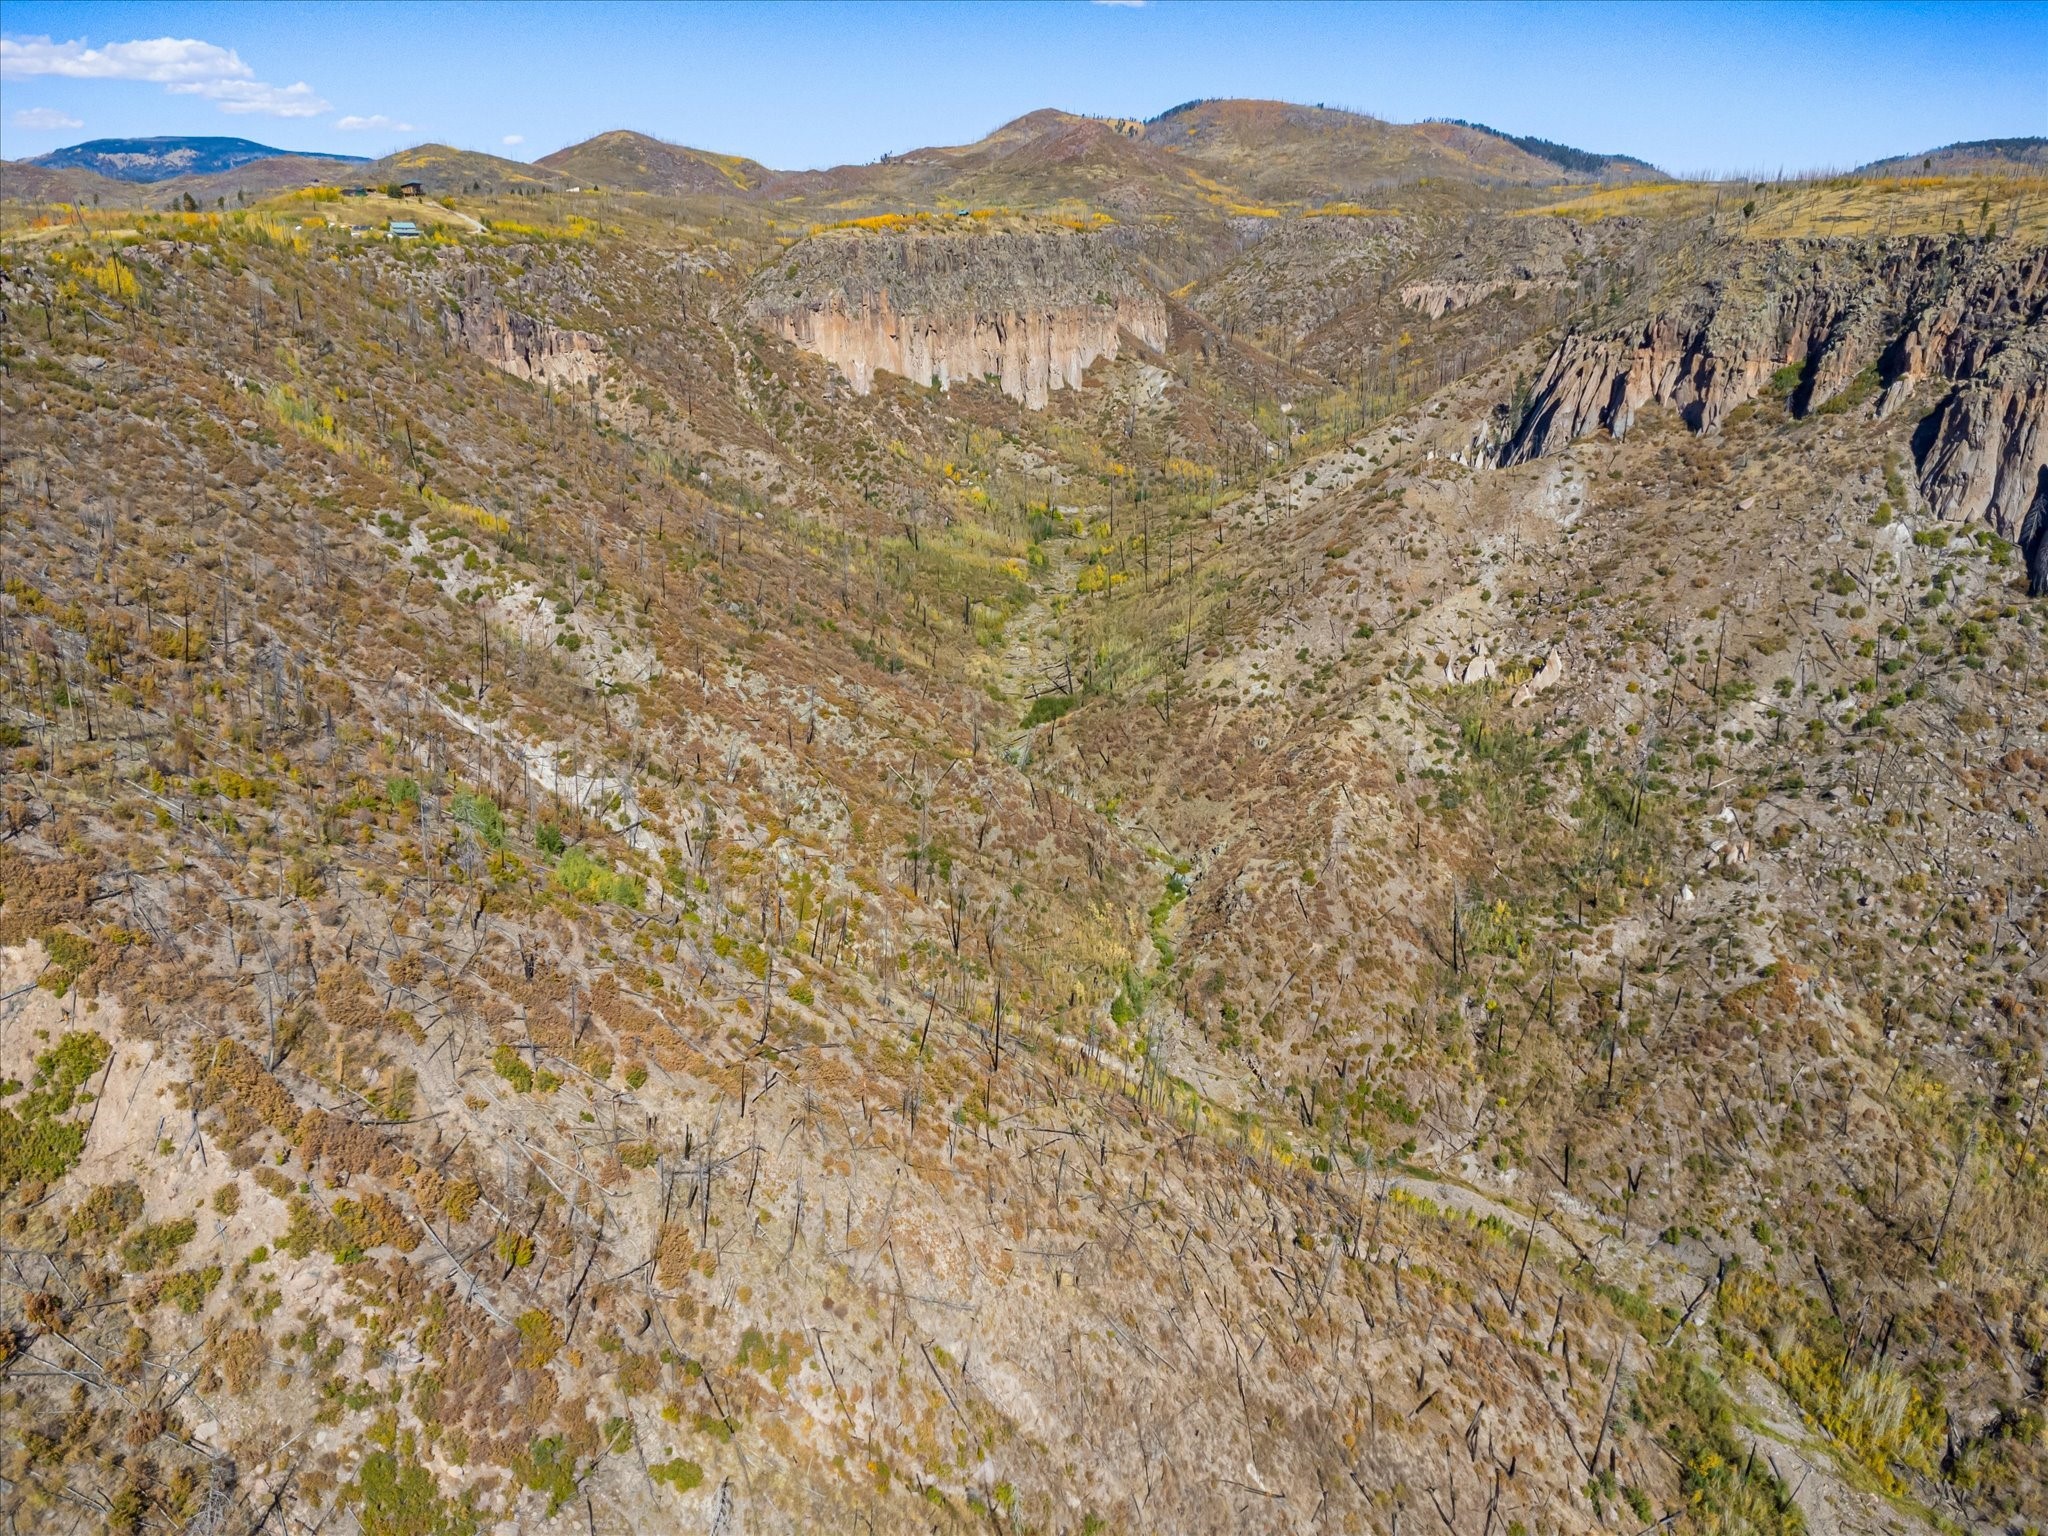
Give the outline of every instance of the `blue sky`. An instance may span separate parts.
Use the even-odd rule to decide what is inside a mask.
[[[1356,108],[1398,121],[1455,116],[1600,151],[1632,153],[1678,171],[1840,168],[1960,139],[2048,133],[2048,5],[1385,5],[1160,3],[648,5],[83,4],[9,0],[0,27],[0,153],[18,158],[91,137],[176,133],[233,134],[287,147],[377,155],[428,139],[528,159],[615,126],[794,169],[858,161],[926,144],[964,142],[1034,107],[1144,117],[1197,96],[1262,96]]]

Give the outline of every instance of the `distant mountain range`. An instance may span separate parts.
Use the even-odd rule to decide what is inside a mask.
[[[232,170],[256,161],[293,157],[337,163],[367,164],[367,157],[305,152],[282,149],[235,137],[161,136],[156,137],[96,139],[33,157],[28,163],[51,169],[84,169],[115,180],[139,183],[156,183],[180,176],[212,174]]]
[[[174,136],[93,140],[5,166],[4,196],[14,200],[213,204],[350,179],[368,182],[419,181],[431,196],[578,189],[777,203],[792,199],[838,212],[1031,206],[1078,195],[1121,214],[1226,206],[1248,214],[1279,206],[1367,205],[1388,188],[1428,183],[1537,188],[1562,183],[1637,182],[1666,174],[1638,157],[1591,151],[1456,119],[1399,124],[1352,112],[1272,100],[1191,100],[1147,120],[1090,117],[1049,109],[1029,113],[966,145],[929,147],[823,170],[780,172],[748,158],[677,145],[630,130],[611,130],[528,163],[432,143],[380,158],[288,151],[241,138]],[[2023,137],[1962,142],[1864,165],[1862,174],[2041,174],[2048,169],[2048,139]]]

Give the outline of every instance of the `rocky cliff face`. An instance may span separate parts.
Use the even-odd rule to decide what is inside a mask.
[[[1452,311],[1469,308],[1496,293],[1509,292],[1513,297],[1520,298],[1544,285],[1531,277],[1518,275],[1474,280],[1428,281],[1405,285],[1400,292],[1401,301],[1433,321]]]
[[[1711,431],[1788,368],[1798,368],[1790,408],[1802,415],[1826,404],[1868,368],[1885,387],[1875,407],[1881,416],[1897,411],[1927,379],[1948,387],[1915,437],[1920,492],[1939,517],[1983,520],[2024,547],[2034,592],[2048,590],[2048,292],[2048,252],[1996,247],[1958,237],[1871,242],[1798,242],[1745,252],[1728,271],[1626,330],[1567,336],[1543,366],[1522,412],[1491,457],[1496,464],[1524,463],[1599,428],[1624,437],[1641,409],[1653,402],[1672,406],[1695,431]]]
[[[2048,369],[2037,337],[2031,357],[1994,370],[1990,377],[1959,384],[1943,401],[1929,421],[1921,460],[1920,489],[1932,508],[1945,519],[1982,519],[2020,544],[2027,558],[2030,593],[2048,595]]]
[[[1955,381],[1916,434],[1920,489],[1933,510],[1944,519],[1985,521],[2021,545],[2027,556],[2031,592],[2048,594],[2048,322],[2048,250],[2034,250],[2017,263],[1976,273],[1918,319],[1884,359],[1888,383],[1879,414],[1894,413],[1927,377]]]
[[[1636,230],[1631,221],[1617,221],[1609,228],[1588,227],[1570,219],[1502,219],[1485,225],[1473,220],[1459,229],[1455,247],[1443,260],[1431,262],[1428,274],[1402,285],[1401,303],[1435,320],[1450,312],[1469,308],[1501,292],[1517,298],[1570,285],[1588,260],[1599,257],[1606,249],[1626,245]]]
[[[564,329],[509,308],[478,272],[468,274],[456,303],[444,313],[444,323],[451,337],[461,346],[517,377],[559,386],[584,385],[602,373],[605,351],[602,339],[581,331]]]
[[[1087,368],[1099,358],[1116,358],[1124,332],[1155,348],[1165,347],[1168,327],[1164,301],[1125,267],[1112,247],[1089,236],[1023,234],[890,236],[847,234],[814,238],[792,249],[784,263],[757,280],[748,302],[749,315],[799,347],[824,356],[845,374],[857,392],[868,393],[878,369],[944,388],[957,381],[984,377],[1032,409],[1043,409],[1053,389],[1078,387]]]

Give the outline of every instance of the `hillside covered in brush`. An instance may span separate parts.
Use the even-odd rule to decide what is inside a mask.
[[[1142,124],[1037,113],[976,144],[794,176],[621,133],[529,166],[427,146],[360,175],[432,182],[426,202],[332,188],[93,206],[6,171],[0,249],[0,1500],[16,1530],[465,1536],[489,1530],[1549,1533],[2026,1532],[2048,1523],[2048,1073],[2048,186],[2028,172],[1706,186],[1561,161],[1544,142],[1263,103],[1197,103]]]

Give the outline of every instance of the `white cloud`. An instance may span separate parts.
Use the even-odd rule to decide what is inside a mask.
[[[162,38],[109,43],[94,49],[82,38],[59,42],[43,37],[0,38],[0,78],[51,76],[78,79],[140,81],[164,84],[170,93],[198,96],[216,103],[222,112],[297,118],[319,116],[333,108],[304,82],[279,87],[255,79],[253,69],[232,49],[195,39]]]
[[[304,81],[282,87],[249,80],[216,80],[167,85],[169,93],[195,95],[214,101],[222,111],[234,114],[258,113],[280,117],[303,118],[321,115],[332,110],[332,104],[319,96]]]
[[[88,46],[83,38],[58,43],[46,37],[0,38],[0,76],[15,78],[50,75],[81,79],[139,80],[163,83],[253,78],[253,71],[234,51],[194,39],[163,38],[112,43],[96,49]]]
[[[503,137],[501,142],[506,146],[515,146],[522,145],[525,141],[524,136],[520,134],[510,134]]]
[[[365,116],[351,114],[338,119],[334,126],[341,131],[362,131],[407,132],[414,131],[414,125],[393,119],[380,113]]]
[[[17,111],[12,118],[16,126],[24,129],[44,131],[80,128],[84,126],[82,120],[70,116],[59,110],[50,108],[30,108]]]

